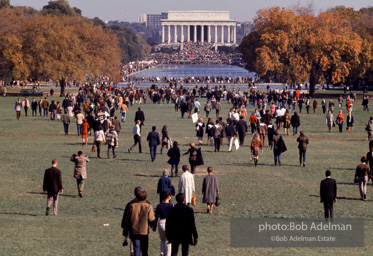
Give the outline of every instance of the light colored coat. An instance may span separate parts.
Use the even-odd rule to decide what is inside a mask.
[[[189,171],[185,171],[180,177],[178,187],[178,191],[179,193],[183,193],[185,196],[185,203],[191,203],[191,199],[194,191],[195,191],[194,177],[193,176]]]
[[[87,176],[86,163],[89,162],[89,159],[87,155],[82,154],[81,156],[77,155],[74,154],[69,160],[75,163],[74,173],[74,177],[78,180],[81,176],[83,180],[87,178]]]

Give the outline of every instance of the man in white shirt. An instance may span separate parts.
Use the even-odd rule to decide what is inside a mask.
[[[25,112],[25,116],[27,116],[28,109],[30,106],[29,100],[28,100],[26,96],[24,100],[22,103],[22,107],[23,107]]]
[[[128,153],[131,153],[132,149],[137,145],[138,142],[139,146],[139,153],[142,153],[141,146],[141,142],[140,127],[141,121],[139,120],[138,119],[134,127],[133,128],[133,132],[132,132],[134,135],[134,144],[128,149]]]
[[[197,100],[199,99],[195,99],[194,106],[194,113],[199,113],[199,109],[201,105],[199,104],[201,103]]]

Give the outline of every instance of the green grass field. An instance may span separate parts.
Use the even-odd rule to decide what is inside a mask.
[[[371,114],[363,111],[360,99],[354,106],[355,127],[350,135],[345,129],[340,135],[336,129],[330,135],[325,124],[325,117],[319,107],[317,114],[300,114],[301,128],[310,139],[307,155],[307,164],[305,168],[299,167],[297,145],[295,136],[284,136],[288,151],[282,155],[282,167],[273,165],[273,156],[266,144],[257,168],[249,162],[251,134],[247,136],[244,147],[230,154],[225,143],[220,153],[214,153],[212,147],[202,146],[205,164],[197,168],[195,179],[197,194],[197,204],[194,208],[197,228],[200,237],[198,245],[190,250],[191,255],[371,255],[373,244],[373,199],[371,182],[368,187],[368,202],[360,201],[358,186],[353,184],[354,171],[360,159],[368,150],[367,136],[364,127]],[[0,97],[0,105],[0,141],[1,147],[0,164],[0,255],[129,255],[129,248],[120,246],[123,238],[120,224],[125,204],[132,199],[134,187],[140,185],[146,189],[153,207],[157,206],[156,184],[164,168],[169,169],[167,154],[158,154],[155,162],[151,163],[147,142],[142,138],[144,154],[138,154],[137,148],[129,155],[127,149],[133,144],[132,133],[134,115],[138,105],[131,107],[120,135],[117,160],[96,159],[89,146],[81,146],[81,138],[76,135],[76,124],[69,125],[71,136],[64,136],[62,123],[42,117],[26,117],[22,111],[21,121],[17,121],[13,107],[16,97]],[[330,169],[338,184],[338,202],[335,206],[335,218],[365,218],[365,248],[230,248],[230,217],[323,218],[323,207],[319,200],[319,186],[326,169]],[[155,124],[159,132],[164,124],[168,124],[170,136],[180,144],[181,152],[186,152],[189,142],[196,142],[194,125],[190,119],[180,119],[180,113],[175,113],[172,104],[146,104],[141,106],[145,113],[146,120],[142,134],[144,138]],[[53,158],[58,159],[64,186],[64,194],[60,196],[58,216],[45,216],[46,196],[42,191],[43,174]],[[212,166],[219,180],[222,203],[211,215],[205,213],[206,206],[201,203],[202,181],[208,166]],[[80,150],[88,154],[91,160],[87,167],[88,171],[84,198],[79,198],[73,173],[73,163],[69,161],[70,156]],[[150,231],[149,255],[159,255],[160,240],[157,232]],[[222,116],[226,118],[230,105],[223,103]],[[180,165],[188,164],[188,157],[183,155]],[[178,178],[172,178],[173,183],[177,188]],[[250,105],[248,113],[254,109]],[[346,116],[345,106],[342,110]],[[94,137],[89,137],[91,143]]]

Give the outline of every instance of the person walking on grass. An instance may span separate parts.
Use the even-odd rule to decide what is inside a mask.
[[[171,243],[167,240],[166,233],[166,224],[169,210],[175,206],[170,202],[171,198],[171,194],[170,191],[166,190],[161,193],[161,197],[162,197],[161,203],[157,205],[155,215],[155,223],[153,231],[156,231],[156,227],[158,226],[158,230],[161,242],[160,251],[161,256],[171,256],[171,247],[172,247]]]
[[[168,170],[164,170],[162,174],[162,177],[158,180],[157,189],[157,194],[159,194],[160,199],[160,203],[162,203],[163,199],[162,193],[165,191],[171,191],[173,188],[172,184],[172,180],[167,176],[169,176],[169,172]]]
[[[152,131],[148,133],[147,140],[148,141],[150,150],[151,160],[153,163],[155,160],[157,151],[157,147],[160,143],[159,133],[156,130],[156,126],[153,126],[152,129]]]
[[[54,158],[52,161],[52,167],[46,170],[45,169],[43,184],[43,192],[47,192],[47,205],[45,215],[48,216],[49,214],[50,208],[53,201],[53,215],[57,216],[58,208],[59,193],[63,194],[63,189],[61,172],[58,168],[57,170],[58,161]]]
[[[344,115],[342,114],[342,110],[339,110],[339,114],[338,114],[336,122],[339,127],[339,132],[341,133],[343,129]]]
[[[337,201],[337,187],[336,180],[331,178],[331,171],[327,170],[325,174],[326,178],[320,182],[320,202],[324,204],[324,215],[325,219],[329,219],[329,216],[332,220],[334,216],[333,213],[333,206]]]
[[[128,153],[132,153],[131,152],[136,145],[139,144],[139,153],[142,153],[141,144],[141,137],[140,130],[141,132],[140,126],[141,122],[139,119],[135,125],[134,125],[132,133],[133,133],[134,137],[134,144],[128,149]]]
[[[168,135],[168,129],[167,125],[164,125],[161,132],[162,132],[162,141],[160,153],[162,154],[163,153],[163,149],[166,145],[166,150],[168,147],[168,143],[170,139]]]
[[[287,150],[286,146],[281,135],[279,135],[278,130],[276,130],[272,142],[273,146],[274,158],[275,166],[276,166],[278,162],[278,165],[281,166],[281,154]]]
[[[195,125],[196,129],[196,135],[198,139],[199,144],[201,147],[203,138],[205,124],[204,123],[202,118],[201,116],[198,120],[197,124]]]
[[[113,154],[113,158],[115,158],[117,157],[116,152],[116,147],[118,147],[118,135],[115,130],[115,125],[112,125],[109,129],[105,134],[105,144],[109,145],[108,146],[107,154],[109,160],[110,158],[110,149],[111,149]]]
[[[70,117],[67,112],[67,110],[65,110],[63,115],[62,116],[62,122],[64,127],[64,131],[65,135],[68,135],[69,126],[70,122]]]
[[[195,185],[194,178],[193,174],[189,172],[189,168],[187,165],[183,165],[182,168],[183,172],[180,176],[178,186],[178,193],[181,193],[185,195],[185,204],[190,205],[193,194],[194,196],[195,190]]]
[[[124,223],[122,223],[123,230],[123,234],[129,234],[131,241],[132,239],[134,250],[134,256],[140,256],[140,250],[143,256],[148,256],[149,236],[149,227],[153,228],[155,221],[154,211],[152,206],[147,201],[148,196],[146,190],[140,190],[136,195],[136,201],[132,202],[129,207],[127,214],[125,214],[125,218]]]
[[[99,159],[102,157],[100,156],[101,148],[102,145],[105,141],[105,134],[101,125],[100,124],[94,134],[94,145],[96,145],[97,149],[97,158]]]
[[[345,128],[349,130],[349,132],[350,134],[354,125],[354,119],[351,112],[350,110],[347,117],[347,128]]]
[[[299,156],[300,166],[301,166],[305,167],[306,159],[306,152],[307,146],[309,142],[308,136],[307,138],[305,135],[303,130],[302,132],[301,130],[300,135],[297,139],[299,152]]]
[[[22,99],[18,98],[15,104],[14,109],[16,112],[17,121],[18,120],[20,120],[21,114],[22,105],[21,100]]]
[[[217,197],[219,193],[219,186],[217,177],[213,174],[213,170],[212,166],[207,168],[208,175],[204,178],[202,186],[203,199],[202,202],[207,204],[207,213],[212,213],[213,207]]]
[[[314,115],[315,113],[316,115],[317,107],[318,103],[316,99],[314,99],[313,104]]]
[[[166,235],[167,239],[172,245],[172,256],[177,256],[180,243],[182,247],[182,256],[189,256],[189,245],[193,245],[196,246],[198,242],[198,235],[195,223],[194,213],[193,209],[186,205],[185,204],[185,197],[183,193],[178,193],[176,197],[177,204],[172,208],[168,212],[166,224]]]
[[[332,129],[334,125],[334,118],[331,110],[329,110],[327,115],[326,116],[326,121],[325,121],[329,131],[329,133],[332,133]]]
[[[87,174],[86,163],[90,161],[89,160],[88,156],[82,153],[82,151],[79,151],[78,154],[73,154],[69,160],[75,163],[74,172],[74,177],[77,181],[77,185],[78,193],[80,197],[83,197],[84,182],[87,178]]]
[[[88,123],[86,118],[85,118],[82,125],[82,145],[88,145],[88,131],[90,127]]]
[[[355,178],[354,180],[355,184],[357,181],[359,184],[359,188],[361,199],[362,200],[366,200],[366,190],[367,182],[370,181],[370,176],[369,178],[370,173],[370,169],[368,165],[366,163],[367,161],[365,156],[364,156],[362,157],[361,158],[361,164],[357,166],[355,174]]]
[[[178,165],[180,161],[180,150],[178,146],[178,142],[176,141],[173,142],[173,146],[172,148],[168,150],[167,154],[170,158],[168,161],[168,162],[171,166],[171,177],[178,176]]]
[[[368,135],[368,141],[369,141],[373,140],[373,117],[370,117],[370,119],[366,124],[366,126],[365,130],[367,131]]]
[[[257,133],[255,133],[253,139],[251,143],[251,147],[252,157],[249,161],[254,160],[255,166],[257,166],[258,162],[258,158],[261,150],[262,154],[263,152],[263,144],[259,137],[259,134]]]

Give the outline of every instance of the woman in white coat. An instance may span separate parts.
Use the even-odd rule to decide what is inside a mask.
[[[179,181],[178,187],[178,191],[179,193],[183,193],[185,196],[185,203],[189,206],[191,202],[192,197],[195,192],[194,175],[189,172],[189,168],[187,165],[183,165],[182,170],[184,171],[183,174],[181,174]]]

